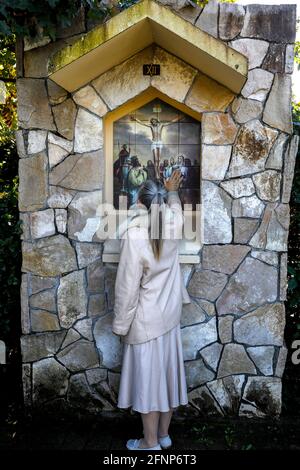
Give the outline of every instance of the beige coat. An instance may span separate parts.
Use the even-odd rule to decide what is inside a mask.
[[[132,215],[137,214],[135,218],[131,217],[125,230],[120,229],[120,258],[116,277],[115,290],[114,316],[112,326],[113,333],[120,335],[125,343],[133,344],[142,343],[164,334],[180,322],[182,310],[182,304],[191,302],[189,295],[184,284],[179,262],[178,239],[181,235],[184,219],[180,201],[177,191],[169,191],[166,208],[165,225],[166,229],[172,230],[173,238],[164,240],[160,260],[155,260],[148,237],[147,225],[145,225],[145,217],[147,217],[147,209],[142,205],[131,206],[136,208]]]

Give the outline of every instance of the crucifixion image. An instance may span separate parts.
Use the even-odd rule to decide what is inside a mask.
[[[162,124],[158,118],[150,118],[149,124],[142,121],[136,118],[135,116],[131,115],[131,120],[137,122],[142,125],[151,129],[152,137],[151,151],[153,152],[154,165],[155,169],[155,176],[158,180],[160,175],[159,169],[161,150],[163,146],[162,137],[162,133],[163,129],[173,123],[178,122],[184,117],[182,116],[178,116],[170,121]]]

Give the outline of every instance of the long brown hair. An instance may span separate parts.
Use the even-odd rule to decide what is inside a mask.
[[[140,186],[137,196],[141,203],[145,205],[148,210],[149,222],[148,229],[149,239],[155,259],[159,260],[164,240],[162,239],[163,231],[163,227],[168,191],[160,180],[156,179],[157,180],[148,179]]]

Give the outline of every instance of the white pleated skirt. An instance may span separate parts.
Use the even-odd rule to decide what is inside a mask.
[[[187,386],[184,365],[180,323],[164,334],[145,343],[135,344],[131,344],[123,343],[123,353],[122,364],[117,406],[120,408],[127,408],[132,407],[132,409],[141,413],[148,413],[152,411],[166,412],[181,405],[188,404]]]

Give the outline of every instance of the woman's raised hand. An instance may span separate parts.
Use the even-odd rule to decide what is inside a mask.
[[[167,180],[164,177],[164,184],[165,188],[169,191],[176,191],[178,190],[183,178],[180,169],[176,169]]]

